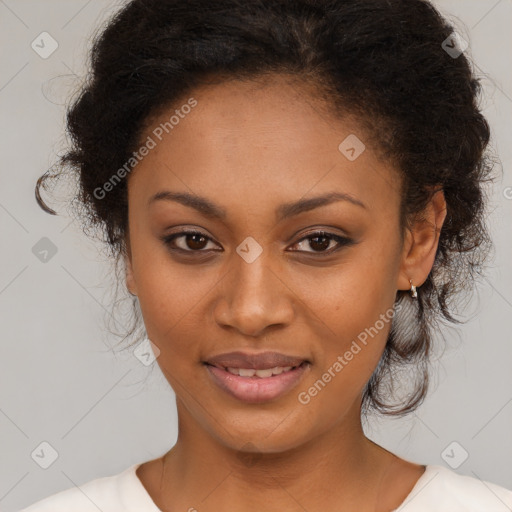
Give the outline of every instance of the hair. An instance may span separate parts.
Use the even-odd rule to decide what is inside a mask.
[[[461,291],[473,290],[492,245],[485,222],[487,201],[484,185],[492,180],[493,165],[487,149],[491,131],[476,102],[482,86],[472,71],[466,52],[453,57],[441,45],[455,30],[427,0],[271,0],[132,0],[122,7],[93,40],[88,76],[67,112],[67,132],[70,136],[69,148],[59,158],[56,171],[42,175],[36,185],[36,199],[45,212],[56,213],[41,200],[40,187],[48,188],[46,181],[68,173],[79,182],[72,203],[86,233],[99,228],[109,253],[118,263],[126,253],[128,200],[126,179],[122,179],[101,199],[96,192],[133,156],[148,118],[178,102],[207,80],[255,80],[282,73],[314,87],[317,96],[330,104],[334,115],[351,115],[359,121],[375,145],[401,175],[400,233],[419,218],[436,190],[443,190],[447,209],[433,266],[415,301],[406,291],[397,291],[395,305],[405,306],[395,313],[382,358],[363,391],[361,411],[400,416],[414,411],[424,399],[428,388],[430,359],[437,322],[463,323],[454,316]],[[395,386],[403,371],[408,371],[405,396],[393,401]]]

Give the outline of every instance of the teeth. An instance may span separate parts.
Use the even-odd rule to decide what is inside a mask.
[[[256,371],[255,369],[239,369],[239,375],[243,377],[251,377],[255,375]]]
[[[269,369],[262,369],[256,370],[256,376],[260,377],[261,378],[271,377],[273,373],[271,368]]]
[[[268,369],[248,369],[228,367],[227,371],[235,375],[243,377],[251,377],[255,376],[261,378],[266,378],[270,377],[274,375],[279,375],[284,372],[290,371],[294,367],[290,366],[285,367],[276,367]]]

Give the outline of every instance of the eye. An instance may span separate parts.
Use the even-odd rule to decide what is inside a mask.
[[[324,231],[317,231],[312,233],[311,233],[301,239],[292,246],[293,247],[299,246],[306,243],[305,241],[309,241],[309,246],[314,250],[310,251],[299,250],[299,252],[319,253],[330,254],[338,250],[343,246],[349,246],[354,244],[355,240],[339,235]],[[330,245],[334,242],[334,248]]]
[[[208,242],[217,247],[210,237],[199,231],[191,230],[180,231],[160,238],[173,251],[193,253],[208,252],[212,250],[219,250],[212,247],[208,248]],[[339,249],[343,246],[349,246],[354,244],[355,240],[339,235],[324,231],[317,231],[307,235],[290,247],[297,247],[309,240],[309,247],[313,249],[312,251],[300,250],[298,252],[331,254]],[[334,242],[334,249],[332,246]]]
[[[206,248],[209,241],[213,243],[211,239],[203,233],[199,231],[187,230],[162,237],[162,241],[171,248],[171,250],[186,252],[207,252],[213,249],[211,248]]]

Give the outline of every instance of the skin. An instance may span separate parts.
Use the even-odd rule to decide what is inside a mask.
[[[129,230],[127,240],[126,275],[128,290],[138,296],[149,339],[159,348],[158,364],[176,394],[179,423],[178,443],[164,456],[141,465],[136,473],[156,505],[163,511],[309,511],[342,510],[383,512],[398,508],[423,472],[425,467],[403,460],[367,439],[360,425],[361,394],[384,349],[391,321],[305,406],[298,401],[298,393],[309,389],[362,332],[393,306],[397,290],[410,290],[409,278],[419,289],[432,268],[446,208],[443,192],[436,193],[425,211],[424,222],[418,222],[400,238],[399,221],[400,182],[396,169],[380,158],[354,118],[332,116],[328,107],[311,96],[311,90],[278,75],[262,84],[234,81],[201,86],[189,94],[199,102],[137,166],[128,180]],[[260,404],[247,404],[232,397],[214,385],[202,361],[214,355],[235,350],[258,352],[269,350],[301,356],[312,363],[296,388],[278,399]],[[366,204],[364,208],[343,200],[276,222],[276,212],[279,205],[336,191],[347,194]],[[156,201],[147,206],[148,198],[163,190],[199,194],[227,211],[225,219],[217,221],[175,201]],[[180,256],[161,240],[162,235],[181,232],[185,228],[195,228],[209,238],[201,244],[182,236],[173,243],[190,252]],[[351,133],[366,143],[366,150],[353,162],[343,156],[337,146]],[[320,229],[355,240],[354,245],[340,246],[333,238],[324,250],[305,237]],[[235,250],[250,235],[264,251],[249,264]],[[172,115],[176,106],[150,120],[141,140]]]

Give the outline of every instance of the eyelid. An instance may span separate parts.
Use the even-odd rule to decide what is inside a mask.
[[[294,246],[313,237],[327,237],[339,244],[334,249],[330,249],[326,251],[291,251],[293,252],[320,255],[329,255],[337,251],[343,247],[347,247],[356,244],[355,240],[345,235],[334,233],[326,229],[318,228],[311,228],[313,229],[305,233],[295,242],[290,245]],[[175,239],[192,235],[200,235],[206,239],[208,244],[210,242],[216,243],[213,239],[200,230],[193,228],[188,228],[160,237],[164,244],[170,247],[170,250],[183,253],[189,253],[196,254],[213,252],[221,252],[224,250],[206,249],[201,249],[197,250],[185,249],[170,246]]]
[[[207,235],[203,232],[197,229],[193,228],[186,228],[160,237],[161,241],[166,245],[170,247],[170,250],[185,253],[208,253],[214,249],[203,250],[205,249],[197,250],[184,249],[177,247],[172,247],[172,242],[178,238],[185,237],[188,235],[199,235],[207,239],[207,243],[211,242],[216,243],[211,237]]]
[[[334,233],[325,229],[317,228],[312,231],[310,231],[302,235],[300,239],[299,239],[291,245],[294,246],[302,242],[315,237],[324,237],[329,238],[334,241],[338,244],[336,248],[323,251],[291,251],[305,254],[322,255],[329,255],[334,253],[341,249],[341,248],[350,246],[355,244],[355,240],[345,235]]]

